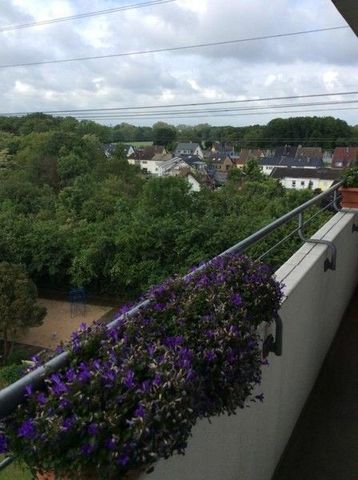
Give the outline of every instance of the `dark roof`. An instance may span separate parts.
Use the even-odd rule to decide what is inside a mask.
[[[198,143],[194,143],[190,142],[191,143],[179,143],[176,148],[175,152],[179,152],[183,150],[189,150],[193,152],[194,152],[197,147],[199,147],[199,145]]]
[[[273,156],[277,158],[286,157],[295,157],[296,153],[298,147],[296,146],[284,145],[286,146],[281,146],[276,148]]]
[[[341,177],[342,171],[328,168],[311,169],[303,168],[276,168],[271,172],[271,177],[280,179],[289,177],[290,178],[307,178],[327,180],[335,180]]]
[[[299,146],[296,153],[295,157],[298,158],[321,158],[323,157],[322,148],[320,147],[303,147]]]
[[[195,155],[189,155],[181,154],[180,156],[188,165],[193,166],[200,166],[204,165],[205,166],[206,164],[199,156]]]
[[[279,158],[275,157],[266,157],[258,161],[261,166],[280,166],[285,167],[304,168],[302,167],[311,168],[321,168],[324,166],[322,158],[301,157],[300,158],[290,157],[283,157]]]

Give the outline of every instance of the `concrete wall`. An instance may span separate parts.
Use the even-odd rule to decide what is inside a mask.
[[[213,419],[211,425],[206,421],[199,421],[195,427],[185,456],[177,456],[159,462],[148,480],[270,480],[307,397],[311,390],[328,349],[358,281],[358,233],[352,233],[353,213],[337,213],[314,237],[334,240],[338,250],[336,271],[324,272],[323,266],[327,253],[327,247],[319,245],[306,244],[277,271],[277,278],[285,283],[285,298],[280,312],[283,322],[283,354],[280,358],[270,355],[270,365],[264,368],[263,382],[259,391],[264,391],[265,397],[263,404],[252,404],[250,408],[240,411],[233,417],[224,416]]]

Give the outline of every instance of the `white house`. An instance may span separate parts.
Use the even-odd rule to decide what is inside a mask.
[[[263,173],[270,176],[274,169],[279,168],[286,168],[309,169],[318,169],[323,167],[323,163],[322,158],[316,157],[288,157],[283,156],[279,157],[265,157],[259,160],[259,164]]]
[[[313,169],[303,168],[275,168],[270,176],[279,180],[282,186],[288,189],[297,189],[297,190],[309,188],[313,190],[318,189],[325,191],[332,186],[333,183],[339,179],[341,175],[341,171],[328,168]]]
[[[176,158],[177,157],[183,155],[195,155],[203,159],[204,157],[203,151],[198,143],[188,142],[190,143],[179,143],[176,149],[174,154]]]

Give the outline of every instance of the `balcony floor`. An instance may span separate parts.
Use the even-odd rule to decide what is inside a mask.
[[[272,480],[357,480],[358,476],[358,350],[358,288],[354,295],[327,356],[313,390],[295,428],[281,462]]]

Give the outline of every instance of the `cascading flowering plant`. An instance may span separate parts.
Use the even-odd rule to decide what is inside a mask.
[[[69,365],[57,372],[49,374],[42,389],[38,391],[27,388],[26,401],[6,420],[4,436],[0,437],[0,447],[5,450],[9,449],[28,464],[33,471],[53,471],[57,474],[77,478],[89,472],[96,472],[96,479],[124,478],[126,472],[150,465],[161,458],[167,458],[174,453],[184,453],[191,430],[197,419],[222,414],[232,414],[252,401],[261,400],[261,395],[255,395],[255,386],[260,383],[262,366],[261,341],[256,328],[264,322],[270,323],[280,304],[282,297],[282,286],[273,278],[270,267],[242,256],[234,255],[213,260],[210,265],[184,279],[175,277],[152,289],[148,295],[149,303],[130,316],[123,310],[116,326],[109,329],[104,325],[97,324],[74,333],[69,346],[71,353]]]

